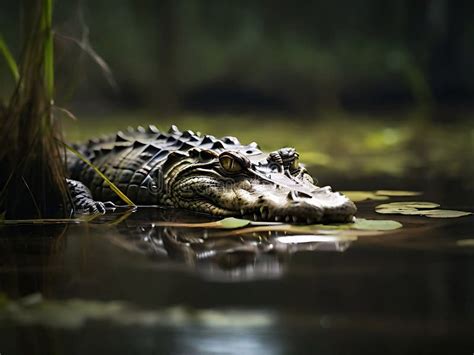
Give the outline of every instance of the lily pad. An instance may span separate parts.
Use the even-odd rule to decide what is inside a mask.
[[[414,215],[424,216],[432,218],[455,218],[470,215],[473,213],[469,212],[452,210],[434,209],[440,206],[439,204],[431,202],[394,202],[392,203],[382,204],[377,206],[375,212],[382,214],[391,214]]]
[[[394,230],[402,227],[402,224],[399,222],[391,220],[371,220],[360,218],[356,218],[355,223],[331,224],[326,225],[324,224],[311,225],[299,227],[296,227],[303,230],[322,230],[345,231],[353,229],[357,230],[378,231]]]
[[[336,231],[345,231],[353,229],[359,230],[376,231],[381,231],[392,230],[397,229],[402,227],[402,224],[399,222],[391,220],[372,220],[360,218],[356,218],[354,223],[330,224],[319,224],[304,226],[298,226],[299,229],[304,230],[316,230],[323,231],[321,230]]]
[[[375,195],[387,196],[393,197],[418,196],[422,194],[422,192],[416,191],[411,191],[393,190],[377,190],[375,193]]]
[[[373,230],[382,231],[395,230],[400,228],[403,226],[400,222],[392,220],[370,220],[359,218],[350,226],[354,229],[361,230]]]
[[[377,207],[376,212],[380,214],[394,214],[411,215],[415,215],[419,214],[420,210],[413,208],[406,208],[392,207],[390,208],[378,208]]]
[[[439,210],[435,210],[419,211],[424,213],[421,214],[423,215],[432,218],[454,218],[466,216],[473,214],[470,212],[461,211],[453,210],[449,210],[437,209]]]
[[[439,207],[440,205],[436,203],[431,202],[417,201],[411,201],[407,202],[395,202],[383,204],[376,206],[376,209],[386,209],[390,208],[405,209],[431,209]]]
[[[244,219],[240,219],[232,217],[228,217],[221,220],[211,222],[197,223],[166,222],[168,221],[163,222],[161,221],[155,222],[155,226],[169,227],[188,228],[200,228],[231,229],[235,229],[243,227],[253,223],[252,221]],[[274,224],[274,222],[267,222],[270,224]]]
[[[378,195],[372,191],[340,191],[347,197],[354,202],[359,202],[367,200],[386,200],[389,198],[386,196],[382,196]]]

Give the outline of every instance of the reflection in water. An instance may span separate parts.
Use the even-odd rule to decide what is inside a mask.
[[[254,233],[250,228],[248,233],[241,233],[232,236],[231,230],[226,233],[210,229],[166,226],[166,222],[189,220],[191,222],[200,222],[204,217],[189,215],[189,212],[175,211],[165,211],[154,208],[143,208],[138,211],[129,215],[115,226],[120,235],[109,234],[112,241],[116,244],[128,249],[134,249],[155,258],[169,258],[184,263],[205,277],[213,280],[232,281],[240,281],[265,278],[276,278],[282,275],[285,269],[285,265],[293,253],[304,251],[343,251],[347,249],[352,241],[332,235],[288,235],[284,232],[270,231]],[[109,215],[96,222],[100,223],[112,223],[117,216]]]
[[[184,332],[179,336],[180,344],[179,349],[181,354],[226,354],[230,355],[251,354],[283,354],[282,345],[276,337],[263,336],[259,333],[251,329],[242,328],[237,330],[222,332],[208,332],[201,334],[194,329],[194,331]]]
[[[1,226],[0,231],[0,293],[5,292],[14,298],[32,293],[39,292],[49,296],[50,291],[49,287],[57,273],[63,270],[65,257],[67,226],[63,225],[24,225],[11,227]]]
[[[0,319],[0,345],[2,354],[47,354],[52,353],[91,354],[170,353],[174,354],[215,353],[280,353],[284,354],[343,353],[369,353],[375,348],[387,349],[386,354],[423,353],[432,352],[434,343],[439,353],[467,353],[472,346],[473,292],[473,248],[457,245],[455,241],[472,239],[473,218],[468,217],[442,223],[418,217],[402,216],[403,228],[395,235],[361,239],[345,252],[318,252],[324,250],[343,251],[351,244],[351,238],[335,238],[336,234],[307,235],[278,232],[261,232],[262,228],[223,229],[171,227],[171,222],[209,222],[206,217],[148,208],[129,215],[111,214],[88,224],[0,227],[0,304],[11,323]],[[19,298],[35,292],[43,294],[45,302],[33,307],[31,297]],[[367,202],[365,210],[361,207],[361,217],[373,218],[366,211],[372,211],[378,202]],[[64,329],[71,321],[80,320],[80,328]],[[257,282],[213,282],[252,280]],[[27,319],[40,320],[25,324]],[[57,327],[43,326],[54,323]]]

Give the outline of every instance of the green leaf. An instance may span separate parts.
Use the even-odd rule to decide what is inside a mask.
[[[359,218],[357,218],[355,222],[351,226],[351,228],[359,230],[369,230],[382,231],[395,230],[400,228],[403,226],[400,222],[391,220],[370,220]]]
[[[394,202],[392,203],[382,204],[377,206],[375,212],[382,214],[391,214],[414,215],[424,216],[432,218],[455,218],[470,215],[473,213],[469,212],[452,210],[432,209],[441,206],[437,203],[429,202]]]
[[[262,226],[272,225],[276,223],[272,222],[254,222],[249,220],[236,218],[232,217],[228,217],[221,220],[209,222],[199,223],[191,223],[169,222],[164,222],[160,221],[155,222],[155,226],[162,226],[182,228],[198,228],[221,229],[235,229],[247,226],[248,225],[254,225],[257,223]],[[277,223],[275,224],[281,225],[281,223]]]
[[[4,58],[8,66],[10,71],[16,82],[18,82],[20,77],[19,72],[19,70],[17,64],[12,55],[2,36],[0,34],[0,52]]]
[[[354,202],[359,202],[367,200],[386,200],[389,198],[386,196],[382,196],[378,195],[372,191],[340,191],[347,197]]]
[[[399,208],[397,209],[430,209],[439,207],[440,205],[436,203],[430,202],[425,202],[411,201],[409,202],[395,202],[383,204],[376,206],[376,209]]]
[[[403,226],[402,224],[396,221],[390,220],[371,220],[360,218],[356,218],[355,223],[331,224],[319,224],[297,227],[303,230],[341,230],[341,231],[353,229],[360,230],[383,231],[397,229]]]
[[[453,210],[449,210],[437,209],[439,210],[435,210],[419,211],[424,213],[421,214],[423,215],[432,218],[454,218],[472,215],[472,213],[470,212],[461,211]]]
[[[228,217],[221,220],[216,223],[218,223],[220,228],[229,229],[234,229],[244,227],[250,224],[251,222],[250,220],[240,219],[232,217]]]
[[[422,194],[422,192],[414,191],[391,190],[378,190],[374,193],[377,195],[395,197],[415,196],[418,196]]]
[[[375,211],[380,214],[394,214],[411,215],[415,215],[419,214],[420,211],[414,208],[394,207],[388,207],[386,208],[377,208]]]

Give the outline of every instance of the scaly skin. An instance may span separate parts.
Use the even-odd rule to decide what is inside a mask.
[[[283,221],[295,223],[340,222],[351,222],[356,211],[354,203],[341,193],[333,192],[330,187],[317,187],[305,169],[298,162],[298,153],[292,148],[284,148],[269,154],[262,153],[255,142],[244,146],[235,137],[225,137],[218,139],[212,136],[200,136],[190,131],[181,132],[173,125],[167,133],[161,132],[153,125],[146,129],[140,127],[89,142],[77,148],[133,201],[139,205],[158,205],[191,210],[221,217],[234,216],[269,221]],[[100,202],[115,203],[121,202],[117,196],[95,171],[74,156],[68,156],[68,162],[71,178],[69,182],[73,196],[81,194],[80,202],[75,205],[80,209],[103,212],[105,205]],[[87,198],[87,187],[92,195]]]

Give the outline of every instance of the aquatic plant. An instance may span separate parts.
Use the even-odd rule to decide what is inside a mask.
[[[26,1],[22,3],[24,33],[26,34],[22,48],[21,57],[17,66],[4,41],[1,41],[1,52],[16,80],[16,86],[7,104],[0,111],[0,139],[2,146],[0,153],[0,213],[10,218],[42,218],[67,214],[66,208],[68,195],[65,180],[65,170],[62,157],[64,150],[59,143],[61,132],[58,119],[54,116],[54,56],[52,22],[53,0],[42,0],[40,1]]]

